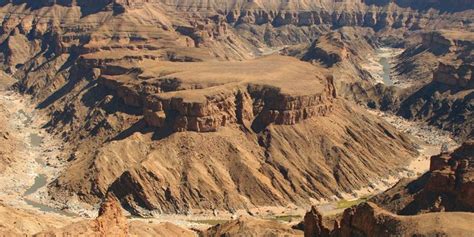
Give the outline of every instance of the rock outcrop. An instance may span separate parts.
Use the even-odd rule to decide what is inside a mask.
[[[116,198],[112,196],[108,196],[106,200],[101,204],[99,211],[99,215],[96,219],[91,221],[85,220],[78,222],[72,224],[57,230],[52,230],[41,233],[36,234],[35,236],[65,236],[69,235],[88,236],[129,236],[129,229],[127,219],[123,214],[120,204]]]
[[[457,211],[474,212],[474,188],[473,175],[474,141],[470,140],[463,144],[460,148],[451,153],[444,153],[431,157],[430,171],[418,180],[402,182],[390,190],[385,193],[375,197],[374,201],[394,212],[404,215],[413,215],[418,213],[431,212],[440,212]]]
[[[472,227],[469,223],[474,215],[473,213],[431,213],[412,216],[399,216],[384,210],[373,203],[368,202],[352,208],[345,210],[340,225],[340,229],[333,231],[338,236],[352,236],[356,235],[367,236],[392,236],[396,235],[403,236],[437,236],[441,235],[456,236],[469,236],[473,231]]]
[[[469,32],[450,30],[443,30],[439,31],[433,31],[422,34],[422,46],[437,55],[441,55],[445,54],[449,52],[462,51],[460,50],[468,51],[474,47],[474,38],[473,33]],[[464,55],[468,57],[463,59],[468,60],[471,58],[467,55]]]
[[[440,62],[436,70],[433,75],[433,81],[439,82],[451,86],[466,89],[474,89],[474,63],[468,64],[467,63],[459,65],[459,66],[451,64]]]
[[[175,131],[190,131],[205,132],[216,131],[218,128],[235,124],[246,124],[257,130],[261,130],[270,124],[285,125],[293,125],[304,120],[317,116],[324,116],[331,112],[332,102],[336,97],[335,87],[332,78],[305,77],[302,73],[297,72],[278,75],[279,71],[285,71],[284,64],[288,62],[298,62],[292,58],[271,57],[266,59],[222,65],[222,69],[235,72],[230,78],[231,84],[223,80],[216,80],[220,72],[216,70],[218,63],[194,63],[192,68],[196,68],[196,71],[183,71],[156,78],[152,78],[148,76],[154,74],[156,70],[150,70],[149,63],[142,64],[149,69],[130,69],[125,71],[139,70],[144,73],[111,76],[102,74],[101,82],[107,87],[116,91],[127,105],[142,108],[145,122],[150,126],[160,128],[168,127]],[[284,91],[294,89],[280,86],[285,84],[284,80],[295,75],[300,78],[298,84],[305,84],[314,88],[307,92],[291,94]],[[274,70],[271,76],[261,75],[256,82],[249,80],[248,72],[237,71],[233,68],[244,67],[249,71],[258,71],[260,67],[267,66],[272,63]],[[176,70],[185,64],[162,64],[157,70]],[[315,71],[311,66],[300,63],[291,68],[298,71]],[[202,78],[202,83],[190,82],[189,73],[193,73],[193,77]],[[205,87],[210,86],[216,90],[212,91]],[[145,85],[136,82],[140,80],[144,81]],[[210,76],[206,80],[205,75]],[[211,69],[203,69],[207,67]]]
[[[330,229],[324,226],[323,223],[323,218],[315,206],[312,206],[310,211],[305,214],[303,222],[304,230],[304,236],[306,237],[325,236],[329,236],[330,230]]]
[[[292,229],[291,227],[280,222],[275,220],[267,220],[259,219],[251,217],[244,217],[242,216],[235,220],[212,227],[200,233],[200,236],[204,237],[221,236],[286,236],[290,237],[299,236],[303,236],[303,232],[299,230]]]
[[[99,237],[114,236],[120,237],[131,236],[179,236],[188,237],[195,236],[194,232],[191,231],[166,222],[157,224],[147,221],[141,221],[137,220],[133,221],[128,221],[127,217],[125,217],[119,202],[114,196],[108,195],[100,207],[98,217],[94,220],[83,220],[70,224],[58,229],[50,228],[34,235],[35,237],[50,236],[95,236]]]
[[[468,236],[472,234],[473,228],[470,224],[471,219],[474,217],[473,213],[464,212],[452,213],[429,213],[412,216],[403,216],[394,214],[379,207],[375,203],[367,202],[351,208],[346,209],[340,222],[336,221],[334,228],[328,232],[322,232],[305,230],[305,237],[340,237],[363,236],[437,236],[441,235],[454,236]],[[313,222],[315,220],[305,219],[304,226],[316,226],[317,229],[325,228],[321,223]]]

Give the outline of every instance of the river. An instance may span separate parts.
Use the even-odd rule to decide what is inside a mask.
[[[382,72],[382,76],[384,84],[388,86],[392,86],[393,84],[392,80],[391,79],[391,66],[389,60],[389,58],[385,56],[382,56],[379,61],[383,68]]]
[[[361,67],[369,72],[375,80],[376,83],[382,83],[388,86],[395,86],[394,81],[392,75],[392,68],[393,64],[396,59],[396,57],[402,53],[404,49],[385,47],[374,49],[374,53],[368,55],[367,61],[361,64]]]
[[[10,128],[10,133],[15,133],[15,139],[16,149],[12,155],[14,159],[13,163],[4,172],[0,178],[0,198],[6,203],[18,208],[32,209],[50,213],[54,213],[70,217],[76,215],[45,204],[50,202],[47,196],[46,185],[59,173],[59,168],[49,166],[46,160],[49,158],[56,157],[60,148],[57,144],[62,144],[50,136],[44,138],[49,134],[40,127],[44,123],[43,118],[33,107],[29,102],[30,101],[27,97],[6,89],[13,80],[5,80],[5,76],[0,80],[0,103],[3,112],[8,114],[0,114],[5,117],[8,124],[6,128]],[[58,164],[57,160],[54,164]]]

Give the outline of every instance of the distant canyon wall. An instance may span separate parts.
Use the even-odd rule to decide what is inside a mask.
[[[474,0],[456,1],[447,1],[379,0],[313,0],[309,1],[297,0],[278,1],[274,0],[215,0],[207,1],[173,0],[52,0],[0,0],[0,5],[12,4],[17,5],[24,4],[28,7],[37,8],[58,5],[69,7],[76,6],[83,7],[87,13],[87,8],[105,8],[114,9],[119,12],[129,9],[145,8],[147,3],[165,8],[170,8],[178,12],[192,12],[205,15],[218,13],[226,16],[228,23],[271,24],[275,26],[279,26],[291,24],[301,26],[306,26],[316,24],[329,24],[337,27],[346,26],[363,26],[381,28],[389,26],[394,28],[407,27],[424,27],[428,21],[435,20],[440,14],[445,18],[454,12],[473,10]]]

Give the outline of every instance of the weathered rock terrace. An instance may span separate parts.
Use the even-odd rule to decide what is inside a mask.
[[[323,116],[331,111],[331,102],[337,95],[331,78],[323,78],[311,73],[314,69],[309,68],[309,64],[292,60],[299,69],[307,69],[309,76],[289,83],[284,81],[278,82],[274,86],[273,80],[287,80],[287,74],[277,75],[273,78],[264,74],[256,77],[257,81],[244,80],[245,74],[240,75],[236,72],[231,79],[224,78],[209,82],[210,87],[205,83],[186,86],[185,80],[178,77],[173,78],[173,74],[157,79],[144,80],[145,84],[137,84],[144,74],[131,73],[124,75],[102,75],[101,82],[109,88],[116,91],[127,105],[143,108],[144,118],[148,125],[161,128],[169,126],[175,131],[192,131],[205,132],[214,131],[223,126],[240,123],[253,124],[254,128],[263,127],[272,124],[291,125],[315,116]],[[285,93],[286,87],[294,87],[291,84],[315,86],[309,93]],[[281,66],[280,71],[286,71],[279,56],[253,62],[262,67],[265,61]],[[196,77],[200,77],[200,73],[208,75],[212,78],[219,78],[219,71],[203,71],[199,69],[195,72],[191,70],[181,73],[191,73]],[[228,67],[242,66],[251,64],[235,62]],[[213,67],[216,65],[202,63],[202,67]],[[138,69],[131,69],[131,71],[141,71]],[[175,67],[172,63],[168,65]],[[225,83],[230,80],[234,82]],[[182,65],[177,64],[176,68]],[[232,80],[241,80],[236,82]]]

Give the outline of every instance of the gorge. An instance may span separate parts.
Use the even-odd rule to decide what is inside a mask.
[[[337,216],[349,207],[355,213],[343,215],[345,219],[364,212],[349,206],[378,195],[405,178],[416,178],[429,170],[429,158],[438,154],[444,145],[451,152],[472,139],[474,96],[472,75],[473,22],[473,1],[404,1],[312,0],[308,1],[234,0],[189,1],[185,0],[64,0],[48,1],[0,0],[1,19],[0,56],[2,90],[0,96],[2,120],[0,169],[2,176],[0,202],[3,214],[13,208],[24,210],[28,219],[36,213],[49,224],[41,226],[28,221],[29,228],[6,224],[0,227],[0,232],[22,234],[73,233],[80,230],[99,229],[102,234],[146,235],[141,226],[154,235],[169,233],[199,234],[210,236],[245,233],[256,236],[271,232],[271,226],[288,235],[301,235],[306,227],[293,229],[279,217],[297,222],[314,206]],[[109,219],[119,225],[113,229],[101,229]],[[359,205],[364,210],[378,209],[369,203]]]

